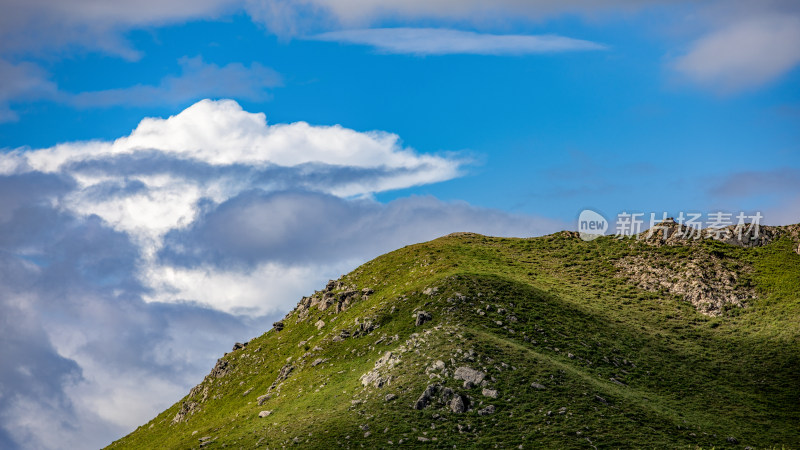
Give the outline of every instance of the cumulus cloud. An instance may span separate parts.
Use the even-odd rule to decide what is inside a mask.
[[[400,246],[463,230],[505,235],[534,235],[561,228],[556,222],[415,196],[383,204],[370,199],[372,193],[458,177],[463,162],[452,155],[429,155],[402,146],[398,136],[384,132],[360,132],[337,126],[314,126],[306,123],[268,124],[264,115],[245,112],[236,102],[204,100],[170,118],[145,118],[131,134],[112,141],[69,142],[45,149],[20,149],[0,154],[0,346],[0,357],[14,366],[0,376],[0,444],[5,448],[97,448],[133,429],[180,398],[211,369],[214,360],[233,343],[259,334],[305,295],[376,255]]]
[[[356,44],[372,46],[380,51],[390,53],[404,53],[420,55],[465,54],[494,55],[516,55],[604,49],[603,45],[592,42],[555,35],[502,35],[437,28],[374,28],[328,32],[308,37],[312,40],[331,41],[349,44]]]

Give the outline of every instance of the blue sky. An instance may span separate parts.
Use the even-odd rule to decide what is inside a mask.
[[[527,1],[220,0],[129,3],[39,0],[5,4],[0,26],[0,308],[4,322],[0,338],[1,360],[19,360],[18,368],[0,376],[0,448],[98,447],[124,434],[183,396],[233,343],[257,335],[305,294],[385,251],[460,230],[511,236],[534,236],[574,227],[579,211],[590,207],[611,218],[619,212],[761,211],[767,224],[800,222],[800,8],[791,1]],[[23,337],[36,351],[19,350]]]

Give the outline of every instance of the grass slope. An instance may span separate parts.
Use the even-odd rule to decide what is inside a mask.
[[[453,235],[383,255],[341,278],[345,284],[376,291],[343,311],[308,309],[303,320],[300,308],[287,316],[283,331],[271,330],[223,357],[228,372],[222,377],[208,376],[190,395],[108,448],[272,448],[296,445],[304,447],[385,448],[408,444],[437,448],[467,447],[650,448],[799,448],[800,442],[800,258],[787,238],[761,248],[745,249],[708,241],[692,246],[655,246],[603,237],[588,243],[561,233],[534,239],[502,239],[471,234]],[[619,274],[614,261],[639,254],[657,258],[660,264],[677,267],[684,261],[712,257],[739,271],[740,281],[755,289],[757,296],[746,308],[727,309],[718,317],[703,316],[677,295],[641,290]],[[427,386],[437,383],[471,399],[470,411],[453,413],[446,404],[435,403],[419,411],[411,407]],[[497,399],[483,395],[482,386],[466,387],[452,375],[462,365],[486,372],[489,388],[498,391]],[[390,350],[397,364],[376,369],[386,382],[385,386],[363,385],[360,380]],[[184,421],[172,423],[185,401],[198,403]],[[419,309],[431,313],[432,320],[415,327],[413,313]],[[371,322],[378,327],[358,337],[359,324]],[[294,368],[286,379],[275,380],[286,365]],[[491,404],[495,413],[481,416],[476,412]],[[272,396],[259,406],[256,399],[269,391]],[[333,340],[344,330],[350,331],[351,337]],[[268,417],[258,418],[259,411],[272,411]],[[319,319],[326,323],[320,330],[315,325]]]

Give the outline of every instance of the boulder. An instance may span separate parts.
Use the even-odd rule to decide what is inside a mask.
[[[499,397],[498,396],[498,391],[494,389],[489,389],[485,388],[483,389],[482,390],[482,395],[486,397],[495,398]]]
[[[260,411],[258,415],[259,418],[264,418],[269,416],[273,412],[270,410],[266,410],[264,411]]]
[[[424,311],[419,311],[415,313],[416,318],[415,325],[416,326],[420,326],[424,324],[426,322],[431,320],[432,319],[432,315],[428,312]]]
[[[450,410],[454,413],[464,413],[467,409],[467,405],[462,396],[457,393],[449,403]]]
[[[461,366],[456,369],[453,377],[457,380],[462,380],[466,383],[464,384],[471,383],[474,385],[480,384],[484,379],[486,375],[485,373],[465,366]]]
[[[431,401],[437,393],[441,387],[437,384],[433,384],[428,386],[415,403],[413,407],[418,410],[423,409],[429,405]]]

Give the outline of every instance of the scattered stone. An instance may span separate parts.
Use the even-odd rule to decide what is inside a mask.
[[[567,410],[567,408],[565,407],[560,407],[558,411],[559,414],[562,415],[566,414]]]
[[[415,325],[416,326],[420,326],[422,325],[426,322],[431,320],[433,316],[429,313],[425,311],[419,311],[415,313],[416,318]]]
[[[477,414],[483,416],[493,414],[495,411],[495,406],[493,405],[488,405],[488,406],[482,409],[478,410]]]
[[[246,396],[250,393],[252,392],[253,388],[251,388],[247,389],[247,390],[243,392],[242,396]]]
[[[395,400],[397,397],[397,395],[390,393],[385,396],[384,399],[385,402],[389,402]]]
[[[495,398],[499,397],[498,396],[498,391],[494,389],[489,389],[485,388],[483,389],[482,390],[482,395],[486,397]]]
[[[595,394],[594,399],[606,405],[608,405],[609,404],[607,400],[604,398],[598,395],[596,395]]]
[[[430,440],[429,438],[421,436],[420,435],[417,439],[418,441],[423,442],[429,442]]]
[[[627,386],[626,384],[620,381],[613,377],[611,377],[610,380],[612,382],[619,385],[623,386]]]
[[[368,431],[364,433],[364,437],[366,438],[370,436],[371,434],[372,433]]]
[[[438,291],[438,287],[429,287],[424,290],[423,289],[423,294],[430,296],[431,296],[437,293]]]
[[[445,368],[445,364],[444,362],[440,360],[437,360],[432,364],[431,369],[434,370],[442,370]]]
[[[257,402],[258,406],[261,406],[272,397],[271,396],[270,394],[267,394],[257,397]]]
[[[326,358],[316,358],[311,364],[312,367],[314,367],[327,361],[329,360]]]
[[[325,322],[322,320],[318,320],[315,324],[318,330],[324,327],[325,326]]]
[[[726,439],[728,443],[734,444],[738,444],[738,440],[734,437],[731,436]]]
[[[269,390],[273,389],[281,382],[288,378],[292,372],[294,368],[292,365],[287,363],[287,364],[283,366],[280,370],[278,375],[276,379],[270,387]]]
[[[258,415],[259,418],[263,418],[267,417],[272,414],[272,411],[270,410],[263,410],[265,411],[260,411]]]
[[[278,321],[273,323],[273,329],[275,329],[275,331],[279,332],[284,329],[284,324],[282,321]]]

